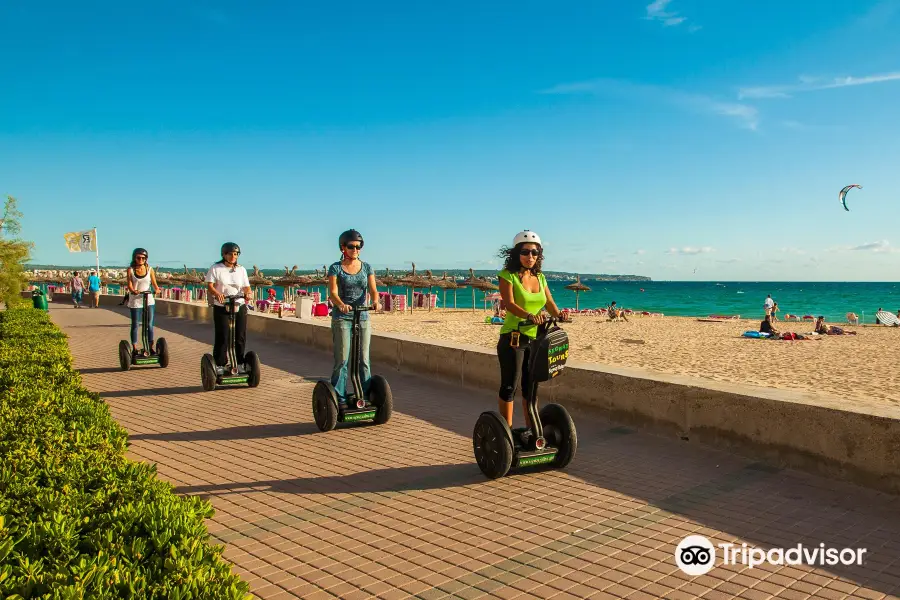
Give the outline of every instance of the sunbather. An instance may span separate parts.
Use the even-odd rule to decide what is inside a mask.
[[[773,336],[775,336],[779,333],[772,324],[772,318],[770,314],[767,314],[764,319],[761,323],[759,332],[764,333],[768,333]]]
[[[824,316],[818,316],[815,326],[815,332],[822,335],[856,335],[858,332],[848,332],[839,327],[826,325],[824,321]]]

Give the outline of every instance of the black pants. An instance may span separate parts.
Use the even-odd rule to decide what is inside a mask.
[[[521,376],[521,385],[519,389],[523,397],[528,397],[531,390],[530,375],[528,365],[530,354],[528,343],[530,339],[524,336],[520,336],[520,347],[518,351],[510,345],[511,335],[507,333],[500,336],[497,346],[497,352],[501,374],[501,383],[498,397],[508,402],[513,402],[517,382]]]
[[[216,366],[225,366],[228,362],[229,320],[229,313],[227,307],[213,306],[215,331],[213,356]],[[246,339],[247,305],[241,305],[235,316],[235,353],[238,365],[244,364],[244,356]]]

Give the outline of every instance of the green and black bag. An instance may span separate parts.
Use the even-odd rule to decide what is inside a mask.
[[[530,344],[530,377],[533,382],[544,382],[556,377],[564,370],[569,352],[569,340],[565,331],[556,325],[555,321],[539,326],[536,337]]]

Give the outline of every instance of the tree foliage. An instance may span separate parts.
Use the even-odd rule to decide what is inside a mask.
[[[20,239],[21,225],[20,220],[23,214],[18,210],[17,199],[7,194],[2,218],[0,222],[0,300],[7,308],[19,305],[25,302],[21,297],[21,292],[27,284],[24,273],[25,265],[29,258],[33,244]]]

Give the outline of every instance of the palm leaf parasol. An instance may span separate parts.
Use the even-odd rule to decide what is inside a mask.
[[[446,300],[446,293],[448,289],[452,289],[455,291],[459,286],[454,279],[449,279],[448,280],[446,270],[443,274],[442,278],[438,279],[434,281],[434,286],[443,289],[443,302],[442,306],[445,308],[447,307]],[[457,305],[454,303],[454,307]]]
[[[259,289],[260,286],[265,286],[272,285],[273,281],[267,278],[262,274],[257,265],[253,265],[253,271],[248,278],[250,285],[256,289],[256,298],[260,298]]]
[[[565,289],[572,290],[575,292],[576,298],[576,305],[575,310],[577,311],[579,307],[578,294],[581,292],[591,291],[591,288],[585,285],[580,282],[580,276],[577,275],[574,283],[565,286]]]
[[[484,278],[479,278],[474,275],[474,271],[471,267],[469,270],[470,276],[462,283],[472,288],[473,304],[473,312],[475,312],[475,290],[478,289],[482,291],[500,289],[496,285]]]
[[[415,289],[425,289],[430,287],[431,285],[425,278],[416,274],[416,269],[414,261],[412,264],[412,271],[408,273],[399,280],[397,283],[404,286],[413,291],[413,298]],[[410,304],[411,310],[414,310],[415,302],[411,301]]]

